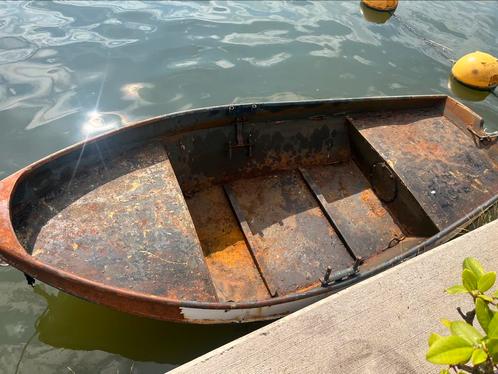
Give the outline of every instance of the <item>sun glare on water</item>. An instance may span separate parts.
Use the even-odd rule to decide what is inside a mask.
[[[87,114],[87,121],[83,125],[82,130],[87,136],[95,134],[104,132],[118,127],[118,123],[114,120],[105,120],[101,113],[96,111],[92,111]]]

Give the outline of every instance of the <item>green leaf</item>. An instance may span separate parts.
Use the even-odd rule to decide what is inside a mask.
[[[467,362],[471,357],[473,350],[472,344],[471,344],[466,340],[458,336],[450,336],[446,337],[443,337],[435,341],[430,347],[426,355],[427,360],[435,364],[443,364],[454,365]]]
[[[429,338],[428,341],[429,347],[437,340],[442,337],[442,336],[436,333],[432,333]]]
[[[483,349],[479,348],[473,351],[471,359],[473,365],[478,365],[486,361],[486,360],[488,356],[487,354]]]
[[[461,321],[456,321],[451,323],[450,329],[453,335],[458,336],[464,339],[470,343],[468,344],[478,344],[483,337],[473,326],[465,322]]]
[[[468,293],[468,290],[462,285],[457,285],[450,287],[445,291],[449,294],[455,294]]]
[[[477,290],[477,279],[473,272],[467,269],[464,269],[462,273],[462,282],[464,287],[469,291]]]
[[[485,292],[491,288],[494,284],[496,280],[496,272],[488,272],[484,274],[478,279],[478,290],[481,292]]]
[[[464,260],[463,265],[463,269],[465,270],[466,269],[470,271],[475,275],[476,279],[479,279],[484,273],[482,266],[478,260],[472,257],[468,257]]]
[[[488,353],[493,359],[496,363],[498,360],[498,339],[492,339],[488,341],[486,345],[487,345]]]
[[[483,330],[487,333],[488,333],[488,327],[490,322],[493,317],[493,314],[488,305],[485,301],[479,298],[477,298],[475,304],[476,315],[477,319]]]
[[[439,374],[450,374],[449,370],[447,369],[441,369]]]
[[[498,290],[494,292],[496,293],[493,294],[493,297],[498,298]]]
[[[498,313],[494,313],[493,317],[489,323],[488,328],[487,334],[489,338],[497,338],[498,340]]]
[[[449,320],[445,319],[441,319],[440,321],[443,325],[449,329],[451,325],[452,322]]]
[[[490,297],[486,295],[478,295],[477,297],[485,301],[489,302],[493,302],[493,298]]]

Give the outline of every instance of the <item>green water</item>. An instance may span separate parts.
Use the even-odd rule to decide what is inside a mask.
[[[498,98],[454,85],[451,92],[448,79],[451,63],[448,59],[479,49],[498,56],[498,2],[401,1],[395,17],[387,19],[361,8],[359,1],[341,2],[315,2],[301,1],[265,3],[259,1],[178,3],[140,2],[0,2],[0,178],[44,156],[99,132],[147,117],[175,111],[226,103],[289,100],[320,98],[439,93],[463,96],[462,101],[484,117],[490,130],[498,129]],[[133,317],[82,301],[40,284],[33,289],[26,285],[22,274],[9,267],[0,267],[0,373],[161,373],[254,329],[258,325],[206,326],[184,326]],[[446,47],[437,47],[424,41],[424,37]]]

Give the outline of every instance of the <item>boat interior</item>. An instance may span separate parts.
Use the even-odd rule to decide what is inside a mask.
[[[497,185],[496,160],[485,149],[476,146],[474,137],[466,129],[473,117],[445,96],[435,98],[270,106],[243,105],[168,117],[91,141],[49,159],[26,175],[15,189],[11,205],[13,226],[23,247],[37,260],[56,269],[72,273],[95,282],[174,300],[191,300],[209,302],[251,302],[300,293],[327,285],[327,279],[338,280],[337,274],[349,276],[399,255],[437,233],[490,197]]]

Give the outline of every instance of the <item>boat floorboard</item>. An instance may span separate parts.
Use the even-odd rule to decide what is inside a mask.
[[[216,185],[198,192],[186,198],[187,203],[203,249],[206,256],[207,265],[220,301],[250,301],[266,299],[270,297],[269,293],[254,262],[238,222],[231,208],[222,186]]]
[[[240,210],[239,221],[243,219],[247,224],[250,231],[255,258],[270,289],[277,291],[277,295],[285,295],[318,284],[319,278],[323,276],[329,265],[334,273],[351,266],[354,261],[321,210],[316,200],[296,169],[267,176],[235,181],[229,185]]]
[[[341,233],[345,240],[356,255],[363,258],[367,258],[386,249],[398,239],[404,239],[404,234],[387,209],[372,190],[371,185],[354,162],[350,161],[338,164],[310,168],[306,170],[319,189],[327,204],[327,208],[335,222],[337,228]]]

